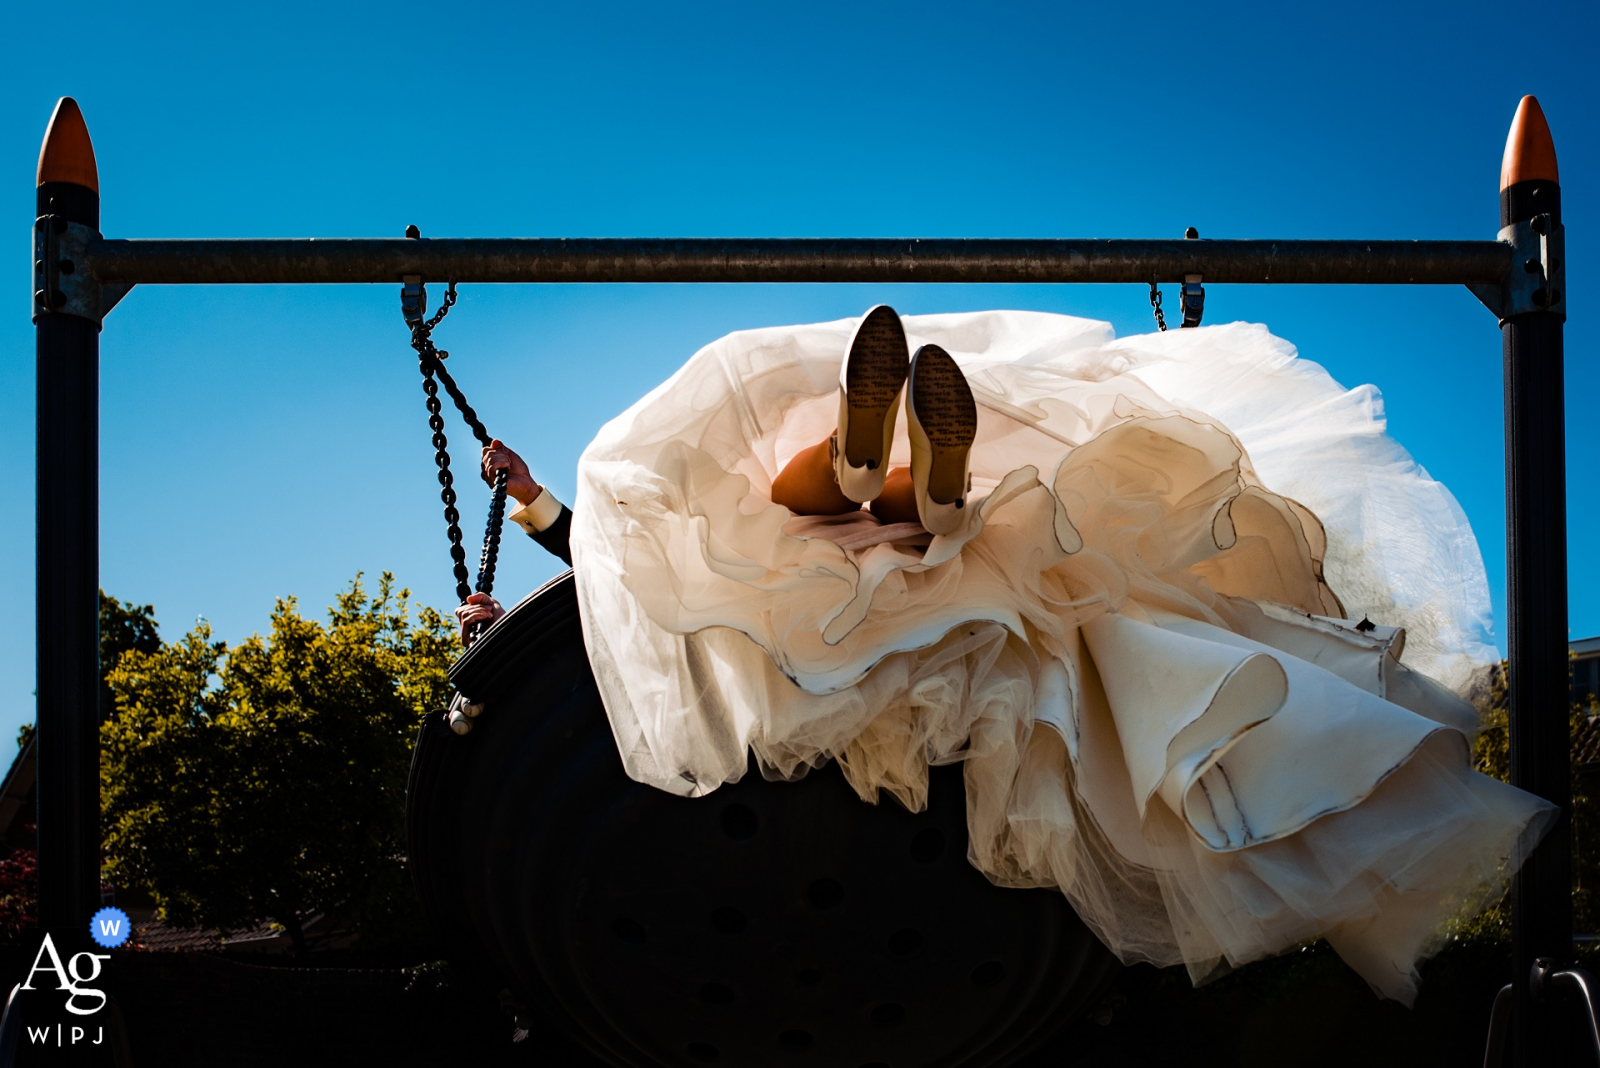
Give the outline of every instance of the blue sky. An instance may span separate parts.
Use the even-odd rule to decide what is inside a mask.
[[[1556,0],[1524,27],[1494,4],[910,4],[704,5],[110,4],[84,0],[69,26],[16,23],[0,51],[0,205],[9,205],[11,315],[0,318],[0,451],[14,464],[0,553],[0,759],[9,758],[15,726],[33,717],[33,333],[25,312],[35,164],[41,134],[58,95],[78,97],[98,150],[108,237],[397,236],[412,222],[430,236],[1178,236],[1190,225],[1207,237],[1492,238],[1497,228],[1497,175],[1506,129],[1522,93],[1538,94],[1557,138],[1569,235],[1568,448],[1572,636],[1600,635],[1599,505],[1585,475],[1598,438],[1589,402],[1600,390],[1585,324],[1597,309],[1594,38],[1600,7]],[[230,643],[264,627],[274,596],[295,593],[316,614],[355,573],[391,570],[424,601],[447,609],[454,601],[415,365],[399,320],[397,286],[138,288],[107,319],[102,348],[101,584],[118,598],[153,604],[169,639],[205,616]],[[734,328],[838,318],[885,301],[908,313],[992,307],[1036,308],[1107,319],[1123,334],[1152,328],[1140,286],[468,287],[439,339],[489,428],[526,452],[540,477],[569,500],[576,457],[593,433],[705,343]],[[1207,321],[1263,321],[1347,385],[1373,381],[1386,397],[1392,433],[1459,497],[1481,542],[1501,620],[1504,588],[1500,344],[1494,320],[1464,289],[1209,287]],[[497,589],[514,598],[559,566],[520,539],[507,545]]]

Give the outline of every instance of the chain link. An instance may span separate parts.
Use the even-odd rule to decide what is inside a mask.
[[[411,344],[418,355],[439,480],[458,598],[464,603],[474,590],[470,586],[453,478],[438,387],[442,384],[466,423],[482,446],[488,447],[493,439],[443,364],[449,353],[436,347],[430,335],[457,301],[456,283],[450,282],[439,310],[428,320],[411,323]],[[504,517],[508,471],[502,470],[496,473],[476,585],[477,592],[491,594]]]
[[[1159,331],[1164,332],[1168,329],[1162,308],[1162,294],[1156,283],[1152,281],[1150,285],[1150,303]]]

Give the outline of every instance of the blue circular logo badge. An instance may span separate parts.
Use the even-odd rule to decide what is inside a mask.
[[[92,939],[99,945],[106,948],[114,948],[126,942],[131,934],[131,920],[125,912],[115,907],[105,907],[96,912],[90,922]]]

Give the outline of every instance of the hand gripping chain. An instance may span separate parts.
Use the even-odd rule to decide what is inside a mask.
[[[457,300],[456,283],[450,282],[441,306],[432,318],[426,318],[426,290],[420,276],[406,276],[402,293],[402,312],[411,331],[411,344],[418,355],[434,448],[458,597],[464,603],[473,590],[469,585],[458,510],[437,386],[442,383],[469,428],[483,446],[488,447],[493,440],[443,364],[449,352],[437,349],[431,339],[432,330],[442,321]],[[505,511],[507,472],[503,469],[496,474],[475,590],[491,595]]]

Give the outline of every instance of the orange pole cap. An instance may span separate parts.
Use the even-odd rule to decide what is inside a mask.
[[[1532,180],[1541,180],[1559,184],[1556,154],[1547,121],[1535,97],[1529,95],[1522,98],[1509,131],[1503,158],[1500,186],[1502,192],[1516,184]]]
[[[43,185],[48,182],[60,182],[78,184],[99,193],[97,164],[92,144],[81,110],[73,97],[61,97],[51,118],[42,144],[37,171],[37,185]]]

